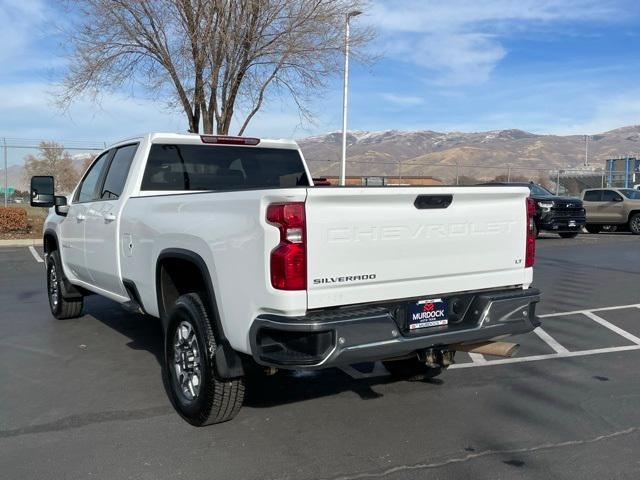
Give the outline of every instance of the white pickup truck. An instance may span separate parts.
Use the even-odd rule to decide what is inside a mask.
[[[53,207],[43,229],[50,311],[56,318],[80,317],[85,294],[101,294],[127,307],[161,319],[165,335],[164,369],[172,403],[183,418],[197,426],[233,419],[243,403],[245,375],[257,365],[266,369],[316,369],[381,359],[392,374],[434,376],[453,361],[455,350],[533,330],[539,324],[534,309],[540,293],[531,287],[535,245],[533,222],[534,209],[525,187],[315,187],[296,142],[238,137],[154,133],[116,143],[98,156],[69,197],[55,196],[53,177],[32,177],[31,205]]]

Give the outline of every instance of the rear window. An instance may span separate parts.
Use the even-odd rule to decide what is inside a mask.
[[[238,190],[256,188],[285,188],[309,185],[301,157],[296,150],[248,147],[193,145],[153,144],[150,151],[141,187],[142,190],[161,190],[172,191],[195,190]]]

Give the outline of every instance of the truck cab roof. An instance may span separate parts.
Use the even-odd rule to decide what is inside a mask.
[[[110,148],[124,144],[145,139],[152,143],[193,144],[197,144],[251,146],[258,146],[262,148],[267,148],[290,149],[299,150],[298,144],[293,139],[264,139],[252,137],[246,137],[222,135],[188,133],[184,134],[175,133],[149,132],[144,134],[126,138],[118,141],[107,147]]]

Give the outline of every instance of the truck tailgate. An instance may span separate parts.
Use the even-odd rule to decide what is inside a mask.
[[[423,296],[427,298],[441,294],[515,285],[528,285],[531,281],[531,268],[525,269],[526,201],[529,191],[523,187],[448,187],[310,188],[306,199],[308,260],[308,309]]]

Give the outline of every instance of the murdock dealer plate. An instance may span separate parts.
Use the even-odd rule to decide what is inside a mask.
[[[408,324],[409,330],[415,330],[419,329],[440,326],[448,325],[448,303],[446,299],[436,298],[422,300],[409,304],[408,313]]]

